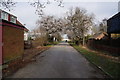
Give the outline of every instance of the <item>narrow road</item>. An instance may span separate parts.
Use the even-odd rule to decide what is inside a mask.
[[[102,72],[97,69],[91,64],[79,53],[72,47],[67,43],[61,43],[57,45],[56,45],[53,47],[44,52],[40,55],[36,57],[36,62],[32,62],[23,68],[19,70],[13,75],[12,74],[11,78],[102,78],[104,77],[102,73]]]

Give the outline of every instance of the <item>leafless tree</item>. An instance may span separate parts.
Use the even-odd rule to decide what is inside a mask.
[[[37,15],[39,15],[39,16],[43,16],[44,12],[43,12],[43,9],[46,7],[46,5],[51,3],[50,0],[47,0],[48,1],[42,2],[41,0],[34,0],[34,1],[32,1],[30,0],[29,3],[30,3],[30,5],[31,5],[36,8],[36,11],[35,12]],[[53,0],[58,3],[58,6],[60,6],[60,7],[65,7],[63,6],[63,0]],[[31,2],[30,1],[31,1]]]
[[[78,40],[82,39],[83,44],[82,42],[83,46],[85,43],[85,35],[89,29],[91,25],[92,27],[93,23],[94,16],[92,15],[87,14],[87,11],[84,9],[82,9],[78,7],[77,7],[74,9],[72,8],[69,10],[67,20],[68,18],[69,29],[73,31],[75,36],[74,35],[74,39]]]
[[[98,24],[94,24],[91,29],[92,33],[92,35],[99,33],[99,28]]]
[[[35,7],[36,11],[35,12],[37,15],[42,16],[43,14],[43,10],[47,5],[48,4],[52,3],[49,1],[51,0],[44,1],[44,2],[41,0],[28,0],[28,3],[34,7]],[[13,7],[14,7],[16,3],[15,1],[11,0],[0,0],[0,7],[5,8],[3,9],[8,9],[10,12],[12,6]],[[63,4],[63,0],[53,0],[58,3],[58,6],[63,7],[64,7]]]
[[[107,32],[107,19],[105,17],[99,25],[99,31],[100,33],[105,32]]]
[[[5,8],[3,9],[8,9],[10,12],[12,6],[13,7],[14,7],[16,3],[17,2],[13,2],[12,0],[0,0],[0,7]]]
[[[47,34],[54,38],[56,38],[58,41],[60,38],[60,33],[62,30],[62,19],[57,19],[53,16],[44,16],[39,20],[38,20],[36,24],[37,24],[38,28],[38,29],[43,28],[46,30]]]

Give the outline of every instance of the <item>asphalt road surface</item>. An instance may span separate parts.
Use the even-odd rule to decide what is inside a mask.
[[[102,72],[95,67],[88,61],[79,53],[72,47],[67,43],[61,43],[59,44],[54,46],[49,49],[36,57],[36,62],[32,62],[27,65],[23,68],[20,69],[15,73],[11,76],[9,77],[14,78],[104,78],[104,76]]]

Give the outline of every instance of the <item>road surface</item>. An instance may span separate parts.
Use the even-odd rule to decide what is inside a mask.
[[[11,76],[9,77],[14,78],[104,78],[103,73],[97,69],[79,53],[72,47],[67,43],[61,43],[59,44],[54,46],[49,49],[36,57],[36,62],[32,62],[23,68],[18,70],[18,71]]]

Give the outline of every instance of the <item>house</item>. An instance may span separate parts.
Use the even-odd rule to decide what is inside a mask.
[[[32,43],[30,33],[28,29],[26,27],[24,30],[24,49],[28,49],[32,47]]]
[[[101,32],[103,33],[99,33],[95,34],[91,37],[89,38],[92,39],[99,40],[104,39],[108,39],[108,34],[105,32]]]
[[[24,30],[24,41],[27,41],[29,38],[29,31],[26,27]]]
[[[120,34],[120,12],[119,12],[107,20],[107,24],[108,28],[107,27],[107,32],[109,35],[110,38],[111,36],[111,34]]]
[[[107,20],[107,21],[108,31],[107,29],[108,33],[120,33],[120,12],[116,14]]]
[[[0,64],[4,64],[14,60],[17,59],[18,59],[22,58],[24,51],[24,31],[25,27],[17,20],[17,17],[2,10],[0,10],[0,57],[1,61],[0,59]]]

